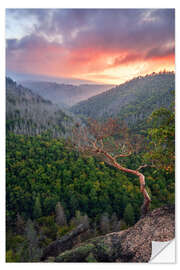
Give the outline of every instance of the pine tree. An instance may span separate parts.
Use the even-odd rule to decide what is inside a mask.
[[[87,215],[85,214],[86,215],[80,214],[82,213],[78,210],[77,210],[75,215],[76,216],[72,218],[70,223],[72,224],[70,225],[77,226],[81,224],[85,225],[88,229],[89,225],[89,219]]]
[[[107,213],[103,213],[105,214],[102,214],[100,221],[100,229],[103,234],[105,234],[109,232],[110,230],[110,224],[109,217]]]
[[[56,221],[57,225],[62,226],[66,226],[67,224],[66,216],[64,212],[64,210],[60,202],[59,201],[56,205],[55,209],[56,217]]]
[[[111,229],[112,231],[116,231],[118,220],[116,213],[113,213],[111,217],[110,223],[111,225]]]
[[[131,226],[132,225],[134,224],[135,220],[134,210],[131,204],[129,202],[125,209],[123,217],[126,223]]]
[[[42,212],[40,199],[39,195],[38,195],[35,200],[35,202],[33,212],[33,217],[34,219],[38,218],[42,216]]]
[[[16,230],[18,234],[22,234],[24,230],[25,224],[25,223],[23,219],[20,215],[21,214],[17,213],[16,226]]]
[[[24,257],[24,261],[32,262],[39,261],[40,257],[42,253],[42,252],[38,245],[38,238],[36,230],[35,230],[33,222],[29,219],[28,220],[26,224],[25,230],[26,244],[24,248],[24,250],[22,256]]]

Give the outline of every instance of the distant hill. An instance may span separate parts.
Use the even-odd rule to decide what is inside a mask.
[[[38,81],[55,82],[61,84],[71,84],[75,85],[86,84],[94,84],[94,82],[90,80],[79,79],[77,78],[67,77],[63,77],[57,76],[59,77],[48,75],[38,74],[18,72],[7,70],[6,71],[6,77],[10,77],[11,78],[18,83],[20,83],[23,81],[35,81],[40,82]],[[97,84],[99,84],[98,82]]]
[[[54,103],[66,108],[67,106],[71,106],[83,100],[88,99],[88,98],[101,93],[110,89],[114,86],[113,85],[83,84],[82,84],[78,86],[70,84],[61,84],[52,82],[40,81],[22,81],[21,84],[26,87],[30,88],[34,93],[38,94]]]
[[[29,89],[19,85],[10,78],[6,78],[6,122],[7,132],[10,131],[19,134],[37,135],[47,130],[51,130],[54,136],[65,133],[65,128],[73,123],[73,119],[51,102],[34,93]]]
[[[152,111],[160,107],[169,107],[174,99],[173,91],[175,90],[175,76],[173,72],[162,72],[157,74],[155,73],[148,75],[144,77],[138,77],[109,90],[104,93],[92,97],[85,101],[79,103],[71,107],[71,111],[76,114],[81,115],[87,117],[99,119],[105,119],[111,117],[116,117],[124,120],[131,126],[135,126],[142,122],[148,116],[152,113]]]

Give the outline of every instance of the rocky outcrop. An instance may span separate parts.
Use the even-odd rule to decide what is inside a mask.
[[[49,261],[62,262],[147,262],[150,260],[152,248],[152,241],[167,241],[172,240],[175,236],[175,223],[174,206],[165,206],[160,208],[156,209],[149,213],[144,217],[139,220],[134,226],[126,230],[120,232],[116,232],[112,233],[89,240],[77,246],[70,250],[60,253],[57,257],[55,254],[54,258],[49,258]]]

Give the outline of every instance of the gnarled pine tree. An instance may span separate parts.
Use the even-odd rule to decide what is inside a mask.
[[[110,119],[105,122],[100,123],[95,120],[89,120],[87,125],[82,126],[78,124],[73,128],[72,137],[72,142],[74,147],[79,151],[87,156],[98,156],[102,160],[118,169],[127,173],[133,174],[139,178],[140,186],[140,190],[144,197],[144,202],[141,208],[142,215],[146,214],[149,208],[151,200],[145,186],[145,176],[139,171],[148,165],[143,165],[136,169],[130,169],[123,166],[118,162],[119,158],[126,157],[138,152],[142,144],[142,138],[140,135],[132,136],[129,135],[128,130],[125,124],[119,124],[117,120]]]

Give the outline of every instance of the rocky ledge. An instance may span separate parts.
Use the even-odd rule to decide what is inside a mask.
[[[133,226],[126,230],[112,233],[105,235],[89,240],[59,254],[54,254],[55,256],[51,253],[50,257],[47,256],[46,261],[63,262],[147,262],[150,260],[152,248],[152,241],[167,241],[172,240],[175,236],[175,211],[174,206],[165,206],[154,210],[143,217]]]

